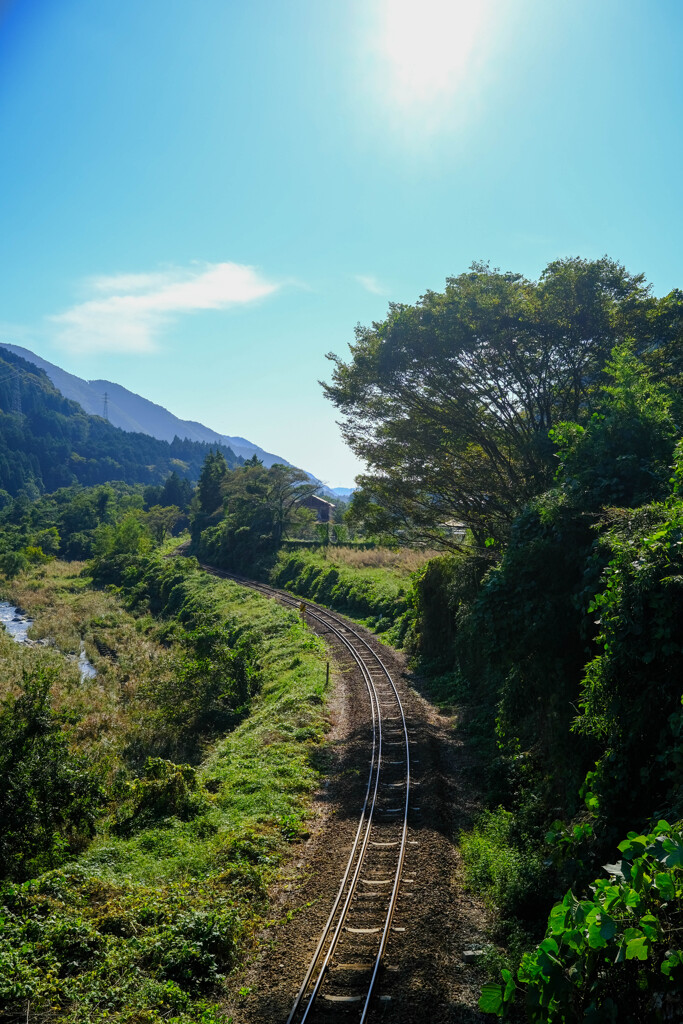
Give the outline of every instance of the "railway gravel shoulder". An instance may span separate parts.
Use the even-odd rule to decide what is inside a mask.
[[[460,829],[468,826],[479,807],[477,784],[453,716],[441,714],[417,693],[401,654],[379,643],[371,633],[349,622],[379,654],[392,673],[411,724],[411,755],[415,760],[409,845],[402,886],[370,1020],[398,1024],[411,1024],[424,1018],[433,1023],[486,1021],[476,1006],[483,977],[476,964],[462,955],[485,943],[486,914],[480,902],[462,891],[460,861],[454,841]],[[274,922],[261,934],[258,952],[235,988],[241,991],[226,1008],[236,1024],[277,1024],[285,1021],[335,897],[353,839],[367,778],[368,751],[365,746],[368,696],[361,673],[341,644],[327,637],[333,659],[333,694],[330,705],[332,728],[325,751],[329,761],[323,785],[314,802],[309,839],[296,845],[271,894]],[[338,1006],[331,1015],[340,1021],[357,1020],[359,1010]]]

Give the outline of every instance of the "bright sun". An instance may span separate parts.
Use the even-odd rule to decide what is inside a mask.
[[[379,15],[379,46],[390,80],[385,84],[394,101],[402,106],[423,105],[446,98],[455,91],[468,72],[475,48],[490,10],[488,0],[380,0]]]

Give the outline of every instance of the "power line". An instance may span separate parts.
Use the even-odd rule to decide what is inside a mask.
[[[103,417],[107,422],[109,418],[108,411],[108,394],[109,393],[105,392],[103,398]]]

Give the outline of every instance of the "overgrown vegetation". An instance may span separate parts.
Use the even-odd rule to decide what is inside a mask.
[[[406,569],[420,561],[416,552],[402,564],[392,553],[376,552],[357,552],[345,548],[335,549],[328,548],[323,551],[280,552],[268,579],[275,585],[287,589],[298,595],[329,606],[360,620],[391,642],[401,645],[411,622],[410,607],[411,575]]]
[[[93,588],[80,563],[47,562],[25,571],[8,584],[5,594],[35,617],[34,636],[51,635],[55,646],[22,649],[1,633],[4,701],[0,720],[3,778],[11,779],[2,796],[1,857],[0,1007],[7,1019],[37,1013],[54,1022],[131,1021],[217,1024],[226,1020],[220,1003],[227,976],[238,967],[267,908],[267,885],[290,843],[305,833],[307,797],[316,780],[316,748],[324,736],[325,673],[321,645],[296,616],[252,592],[205,575],[191,559],[161,558],[137,531],[128,531],[128,550],[115,540],[124,512],[89,569],[92,573],[119,574],[115,593]],[[97,670],[97,678],[80,680],[76,664],[64,656],[77,650],[82,639]]]
[[[444,295],[429,293],[414,307],[391,306],[386,322],[359,329],[348,364],[337,358],[328,394],[344,415],[347,440],[371,466],[351,507],[356,522],[406,538],[432,538],[454,552],[431,560],[414,578],[414,621],[406,640],[438,699],[469,705],[470,730],[487,770],[490,809],[462,843],[470,885],[483,894],[495,912],[496,959],[507,958],[502,983],[491,980],[481,1007],[503,1016],[522,1001],[531,1020],[674,1020],[681,1010],[678,921],[681,896],[676,863],[681,817],[683,573],[679,372],[683,293],[655,299],[643,279],[606,260],[564,260],[549,265],[538,284],[482,266],[449,281]],[[618,889],[621,882],[593,881],[621,843],[623,876],[638,897]],[[453,543],[452,521],[470,526],[468,544]]]
[[[482,994],[483,1010],[542,1022],[668,1020],[682,1016],[683,726],[683,441],[680,434],[682,292],[654,299],[643,278],[606,259],[553,262],[537,284],[478,265],[414,307],[392,306],[387,321],[359,331],[348,365],[338,359],[328,394],[346,416],[345,436],[371,467],[344,523],[318,526],[304,504],[313,489],[298,471],[252,461],[233,471],[220,453],[208,453],[192,499],[182,474],[142,487],[67,488],[37,500],[27,492],[5,500],[0,523],[0,566],[11,598],[36,615],[35,636],[52,637],[57,648],[17,652],[0,636],[6,669],[1,682],[3,765],[14,781],[2,796],[15,824],[3,831],[0,858],[12,881],[3,889],[8,922],[0,942],[14,987],[2,991],[12,1014],[33,1000],[56,1020],[215,1021],[222,974],[238,962],[283,845],[304,831],[303,800],[315,777],[310,754],[322,736],[322,680],[317,645],[294,616],[200,572],[194,560],[159,557],[165,536],[190,525],[192,553],[217,565],[263,578],[362,619],[389,641],[405,645],[437,700],[468,706],[469,735],[486,767],[489,808],[461,842],[469,886],[486,899],[495,921],[487,962],[496,972]],[[392,541],[393,551],[343,549],[349,526]],[[65,657],[83,644],[98,672],[98,682],[84,684]],[[318,550],[283,550],[293,536],[321,542]],[[89,558],[89,577],[53,558]],[[407,542],[434,543],[447,555],[400,547]]]

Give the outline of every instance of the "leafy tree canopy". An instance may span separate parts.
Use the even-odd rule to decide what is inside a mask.
[[[268,468],[255,459],[231,472],[217,464],[217,457],[209,455],[200,475],[195,508],[192,521],[193,550],[201,557],[223,567],[246,571],[256,571],[261,564],[275,553],[283,540],[296,524],[309,520],[311,514],[300,504],[315,492],[316,486],[310,482],[306,473],[294,467],[276,464]]]
[[[367,327],[358,326],[348,363],[332,354],[333,380],[322,388],[344,417],[343,434],[351,447],[370,467],[359,479],[363,489],[352,500],[356,516],[375,530],[401,530],[449,545],[443,526],[453,520],[466,522],[478,542],[507,536],[510,523],[527,501],[551,485],[555,463],[549,431],[561,421],[587,422],[594,410],[594,396],[613,347],[624,339],[634,338],[637,351],[656,350],[666,341],[669,360],[681,311],[672,298],[654,299],[642,275],[633,275],[607,257],[593,262],[575,258],[551,262],[536,282],[477,263],[465,274],[448,279],[444,293],[428,292],[413,306],[391,303],[387,319]]]

